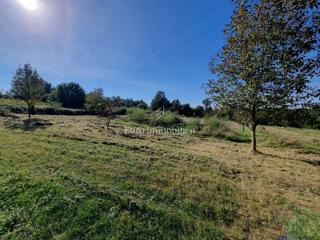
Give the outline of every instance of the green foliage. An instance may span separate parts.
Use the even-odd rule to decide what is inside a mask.
[[[176,114],[171,112],[167,112],[164,116],[152,116],[150,120],[150,125],[153,126],[159,126],[168,128],[173,127],[184,125],[184,123],[182,119]]]
[[[198,106],[194,108],[193,111],[193,115],[197,117],[204,117],[205,113],[204,107],[200,106]]]
[[[200,120],[194,120],[192,121],[187,123],[185,127],[187,129],[192,130],[194,129],[196,131],[200,131],[202,128],[202,123],[201,125]]]
[[[320,3],[312,0],[294,2],[290,0],[279,1],[275,0],[254,2],[242,1],[235,1],[235,10],[230,22],[225,29],[226,41],[222,49],[212,60],[210,64],[211,71],[218,78],[209,81],[207,85],[207,91],[218,106],[226,106],[248,114],[254,138],[258,121],[257,117],[260,110],[285,108],[306,99],[311,96],[312,89],[308,85],[309,79],[315,76],[318,67],[316,63],[318,56],[314,53],[319,51],[319,27],[318,20]],[[256,152],[256,142],[253,141],[252,150]]]
[[[166,97],[165,93],[162,91],[158,91],[153,99],[151,103],[151,109],[155,111],[159,109],[163,110],[162,109],[162,108],[167,109],[169,109],[170,105],[170,103],[168,99]]]
[[[11,116],[10,115],[10,111],[7,109],[3,107],[0,107],[0,116],[5,117]]]
[[[127,108],[125,107],[119,107],[115,109],[114,112],[115,115],[127,115],[128,111],[127,113]]]
[[[86,95],[85,100],[85,108],[90,111],[98,112],[102,105],[104,105],[105,101],[104,97],[103,90],[102,88],[97,88],[99,89],[95,89],[91,92]]]
[[[166,128],[184,125],[184,123],[182,119],[176,114],[171,112],[166,112],[164,116],[160,115],[161,116],[158,116],[154,114],[150,114],[145,110],[138,108],[131,108],[127,110],[128,114],[128,119],[131,121],[141,124],[145,124],[156,127],[156,126],[163,127],[168,127]]]
[[[36,100],[40,100],[44,95],[44,90],[43,81],[35,69],[34,70],[30,64],[24,64],[24,66],[17,69],[15,74],[13,77],[11,85],[11,91],[14,97],[31,103]]]
[[[50,98],[52,98],[56,97],[56,101],[60,103],[63,107],[68,108],[83,108],[85,103],[85,92],[83,88],[77,83],[69,82],[71,83],[63,83],[58,85]]]
[[[52,84],[44,80],[42,80],[43,87],[44,91],[44,95],[41,100],[45,102],[49,101],[48,100],[48,98],[51,93],[53,89],[52,85],[50,85]]]
[[[177,99],[176,99],[172,101],[170,105],[170,110],[173,112],[181,113],[179,112],[181,112],[181,108],[182,106],[179,100]]]
[[[204,119],[205,123],[205,124],[208,128],[209,131],[215,130],[219,128],[220,126],[221,128],[222,123],[222,119],[217,118],[219,117],[213,116],[212,117],[208,117]]]
[[[39,76],[36,70],[32,68],[31,64],[25,64],[23,67],[19,67],[13,77],[11,85],[11,91],[14,97],[25,101],[28,107],[29,119],[32,113],[32,109],[34,109],[34,105],[35,101],[43,99],[46,95],[45,91],[44,86],[45,81]]]
[[[147,110],[145,110],[138,108],[131,108],[127,110],[128,114],[128,119],[131,121],[141,124],[148,124],[150,120],[150,118],[146,111]]]
[[[183,104],[181,107],[181,112],[178,113],[187,117],[189,117],[193,116],[193,110],[190,105],[191,104]]]
[[[213,109],[212,108],[212,100],[209,98],[207,98],[203,100],[202,103],[204,107],[205,113],[207,114],[211,113]]]
[[[247,129],[244,132],[239,129],[235,129],[229,126],[229,125],[233,123],[224,119],[220,118],[216,116],[210,116],[212,117],[208,117],[204,118],[204,125],[200,133],[201,135],[208,136],[213,136],[235,142],[241,142],[246,143],[250,142],[251,138],[250,133]]]
[[[288,226],[288,235],[290,238],[290,240],[319,240],[320,238],[320,214],[315,212],[309,211],[300,211],[296,216],[289,221]]]

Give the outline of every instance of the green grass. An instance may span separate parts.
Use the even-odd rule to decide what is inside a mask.
[[[229,121],[213,116],[214,117],[209,117],[204,119],[204,123],[201,131],[200,132],[201,135],[206,136],[212,136],[231,141],[235,142],[246,143],[250,142],[251,140],[251,133],[248,128],[245,128],[245,131],[242,131],[242,127],[240,127],[240,125],[233,126],[229,126],[230,121]]]
[[[318,208],[311,203],[317,199],[316,188],[304,189],[297,185],[287,186],[279,176],[270,176],[271,182],[267,182],[270,172],[263,173],[275,165],[272,173],[279,170],[279,160],[269,160],[265,163],[274,165],[261,166],[260,158],[247,160],[248,155],[240,156],[238,151],[231,160],[228,155],[233,147],[230,141],[200,139],[197,135],[167,136],[139,136],[129,137],[122,134],[124,126],[134,126],[134,122],[119,118],[114,120],[111,125],[112,131],[107,131],[104,118],[89,116],[68,117],[64,116],[39,116],[54,125],[28,128],[22,126],[23,116],[16,119],[0,118],[0,239],[126,239],[246,239],[250,236],[257,239],[270,239],[280,235],[279,226],[282,226],[281,233],[300,227],[305,230],[304,220],[292,220],[287,230],[286,223],[292,216],[288,204],[300,207],[302,201],[298,197],[302,195],[311,208]],[[311,171],[314,167],[308,164],[294,162],[294,172],[305,171],[308,167],[310,174],[301,177],[295,181],[290,180],[290,184],[313,185],[307,177],[317,180]],[[197,145],[215,144],[207,150],[222,151],[218,157],[192,153],[188,148]],[[248,134],[248,130],[242,133],[240,128],[228,126],[238,134]],[[261,138],[269,136],[268,129],[259,133]],[[186,127],[198,127],[199,123],[191,122]],[[262,183],[256,189],[251,189],[255,183]],[[270,189],[273,183],[278,189]],[[203,151],[196,147],[197,153]],[[235,165],[229,165],[235,160]],[[257,196],[252,196],[258,191]]]
[[[0,98],[0,105],[10,106],[15,107],[27,107],[27,105],[25,101],[17,99],[10,99]],[[47,106],[47,104],[43,102],[39,101],[37,102],[36,102],[35,106],[38,107],[43,107]]]
[[[149,116],[146,110],[138,108],[132,108],[128,109],[128,119],[131,121],[141,124],[148,124],[149,122]]]
[[[169,128],[184,125],[184,121],[176,114],[171,112],[166,112],[165,115],[156,115],[153,113],[149,113],[145,110],[138,108],[131,108],[129,109],[128,110],[128,120],[139,124],[148,125],[154,127],[160,127]]]
[[[18,129],[14,130],[0,129],[1,152],[0,161],[1,166],[0,183],[0,239],[7,239],[193,239],[226,239],[225,227],[233,224],[237,217],[236,188],[216,171],[205,172],[209,178],[206,183],[180,183],[181,179],[188,178],[182,168],[179,156],[171,156],[170,160],[163,156],[153,162],[148,154],[140,150],[140,146],[126,146],[114,143],[93,143],[88,140],[77,138],[67,138],[63,135],[53,136],[45,129],[40,129],[27,132]],[[204,196],[198,199],[199,195],[188,194],[195,190]],[[203,194],[208,189],[212,189],[210,194]]]
[[[320,214],[314,212],[308,211],[299,211],[294,218],[291,219],[288,224],[288,234],[291,240],[315,240],[320,239]]]
[[[158,126],[168,128],[172,127],[183,126],[184,124],[183,120],[176,114],[171,112],[167,112],[164,116],[158,116],[150,115],[150,119],[149,124],[152,126]]]

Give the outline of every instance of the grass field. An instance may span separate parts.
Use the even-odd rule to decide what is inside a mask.
[[[249,143],[243,140],[249,137],[249,131],[241,132],[242,128],[235,123],[227,122],[224,128],[240,137],[241,141],[232,141],[240,138],[209,137],[200,134],[164,135],[146,135],[124,134],[124,127],[141,126],[121,119],[115,119],[112,123],[112,130],[106,130],[106,119],[93,116],[35,116],[50,124],[41,126],[25,127],[22,120],[27,116],[18,115],[15,119],[0,117],[0,239],[195,239],[274,239],[289,234],[302,237],[297,239],[320,239],[317,229],[320,228],[320,130],[290,129],[274,127],[259,127],[258,146],[261,153],[254,155],[249,152]]]

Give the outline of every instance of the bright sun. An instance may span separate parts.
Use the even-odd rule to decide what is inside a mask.
[[[18,0],[26,9],[31,10],[35,10],[39,7],[38,4],[37,0]]]

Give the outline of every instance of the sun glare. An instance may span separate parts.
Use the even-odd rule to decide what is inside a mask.
[[[30,10],[35,10],[39,7],[38,4],[37,0],[18,0],[20,3],[21,4],[27,9]]]

